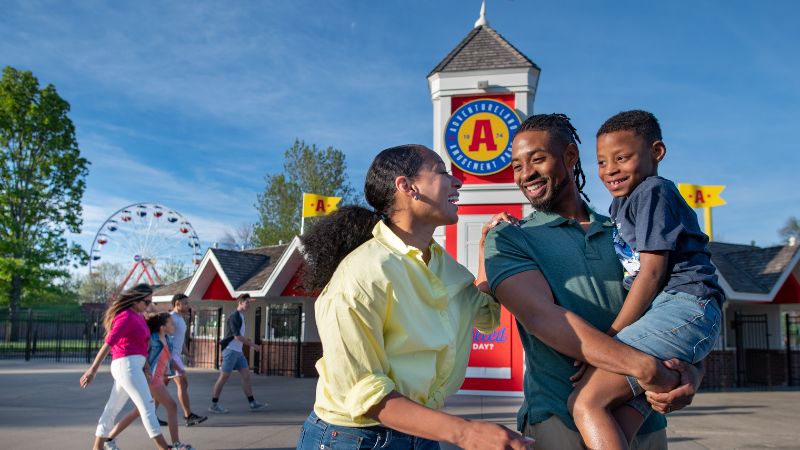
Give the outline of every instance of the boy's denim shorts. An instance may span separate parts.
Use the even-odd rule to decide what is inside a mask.
[[[334,425],[323,421],[313,411],[304,423],[298,439],[297,450],[367,450],[375,449],[392,450],[441,450],[438,442],[409,435],[382,426],[360,427],[351,427]]]
[[[688,363],[694,364],[704,359],[715,345],[720,334],[721,318],[720,300],[715,297],[702,298],[686,293],[674,291],[663,291],[653,301],[650,307],[641,318],[618,333],[615,338],[630,346],[661,360],[676,358]],[[637,380],[632,377],[627,377],[635,398],[629,404],[646,417],[651,409]]]
[[[248,367],[248,363],[242,352],[237,351],[230,349],[224,349],[222,355],[221,372],[233,372],[234,370],[247,369]]]

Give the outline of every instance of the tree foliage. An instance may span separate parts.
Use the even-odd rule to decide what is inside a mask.
[[[254,225],[247,223],[242,223],[233,229],[227,230],[221,239],[220,244],[222,248],[233,250],[240,250],[252,248],[255,244]]]
[[[323,150],[313,145],[309,146],[304,141],[296,140],[291,148],[286,151],[282,173],[265,176],[266,186],[264,192],[258,195],[256,205],[260,217],[254,228],[254,243],[260,246],[276,244],[280,241],[287,242],[300,232],[302,193],[307,192],[321,195],[343,197],[342,203],[350,203],[354,201],[354,190],[347,179],[345,155],[341,150],[330,147]]]
[[[59,96],[52,84],[40,89],[38,81],[31,72],[5,67],[0,83],[0,221],[0,295],[7,299],[10,312],[14,314],[24,297],[34,296],[53,286],[56,279],[66,279],[66,268],[70,263],[77,265],[86,261],[86,255],[79,245],[68,241],[65,236],[66,232],[79,233],[82,225],[82,210],[81,203],[89,163],[81,154],[75,136],[75,129],[68,115],[70,105]]]
[[[785,224],[779,231],[780,236],[787,241],[793,237],[800,242],[800,221],[796,216],[792,216],[787,219]]]
[[[94,266],[91,274],[87,274],[77,279],[77,295],[79,303],[105,303],[117,293],[120,284],[126,275],[126,271],[122,264],[105,262]]]

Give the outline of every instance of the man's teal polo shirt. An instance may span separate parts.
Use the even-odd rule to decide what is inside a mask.
[[[557,304],[575,313],[604,333],[613,322],[622,305],[626,295],[622,282],[623,270],[614,250],[612,236],[612,224],[609,218],[595,213],[587,206],[591,222],[586,232],[577,221],[565,218],[555,213],[535,212],[526,218],[516,227],[503,223],[491,230],[485,244],[486,272],[493,292],[504,279],[524,271],[539,270],[548,283]],[[524,401],[518,415],[518,429],[522,430],[526,419],[531,424],[543,422],[553,415],[558,416],[570,429],[577,430],[566,406],[572,387],[569,378],[575,371],[574,360],[552,349],[528,332],[518,323],[521,339],[525,352],[526,371],[524,382]],[[654,412],[640,429],[641,434],[660,430],[666,426],[666,419],[660,414]]]

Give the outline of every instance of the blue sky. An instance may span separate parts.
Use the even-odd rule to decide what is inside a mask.
[[[177,1],[51,2],[3,0],[0,18],[0,64],[33,71],[42,84],[52,83],[71,104],[81,150],[92,163],[84,204],[84,233],[76,239],[87,247],[104,218],[125,204],[143,201],[161,202],[187,215],[206,244],[219,239],[227,228],[256,220],[255,197],[264,188],[263,175],[281,171],[282,153],[296,137],[318,145],[339,147],[347,154],[351,181],[359,189],[369,162],[379,149],[409,141],[432,145],[432,110],[425,76],[471,29],[480,8],[480,1],[290,1]],[[800,162],[795,130],[800,120],[799,4],[791,1],[556,2],[489,0],[486,13],[492,26],[542,68],[535,112],[567,112],[583,137],[582,155],[589,173],[588,194],[602,211],[611,200],[594,172],[594,132],[607,117],[623,109],[644,108],[659,116],[669,152],[660,173],[676,181],[728,185],[723,195],[729,204],[715,210],[715,238],[723,241],[766,245],[778,243],[777,230],[790,215],[800,215],[800,192],[797,181]]]

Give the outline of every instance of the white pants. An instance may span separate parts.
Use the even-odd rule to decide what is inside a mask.
[[[151,439],[161,434],[160,428],[155,411],[155,407],[145,375],[143,371],[145,361],[145,357],[140,355],[133,355],[113,360],[111,364],[111,373],[114,380],[114,384],[104,410],[99,420],[95,435],[99,437],[108,437],[114,425],[116,418],[126,404],[128,399],[132,400],[139,412],[145,428]]]

